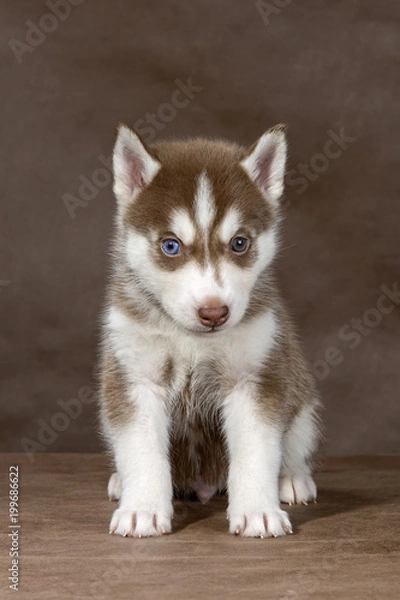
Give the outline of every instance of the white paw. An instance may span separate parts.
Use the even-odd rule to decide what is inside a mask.
[[[152,510],[148,511],[142,510],[132,510],[121,508],[115,510],[110,523],[109,533],[119,535],[126,537],[136,537],[138,538],[162,535],[171,532],[171,524],[172,510],[168,511]]]
[[[114,472],[110,477],[108,484],[108,488],[107,488],[109,500],[112,501],[117,501],[120,499],[121,495],[121,483],[120,478],[117,472]]]
[[[282,476],[280,479],[280,488],[279,493],[281,502],[291,505],[296,504],[307,504],[311,501],[315,502],[317,495],[317,489],[315,484],[311,475],[295,475],[293,476]]]
[[[247,537],[257,537],[261,538],[272,537],[278,537],[293,533],[291,524],[289,519],[287,513],[278,508],[259,510],[228,511],[229,517],[229,529],[230,533]]]

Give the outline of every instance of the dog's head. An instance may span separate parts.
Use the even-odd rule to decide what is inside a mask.
[[[114,151],[114,190],[118,203],[119,246],[127,266],[140,284],[158,303],[174,322],[191,331],[203,333],[227,329],[239,323],[248,313],[262,306],[263,282],[276,252],[276,227],[279,215],[278,202],[283,190],[286,150],[285,132],[281,125],[269,130],[248,150],[226,142],[196,139],[187,141],[161,142],[148,149],[135,133],[125,126],[120,126]]]

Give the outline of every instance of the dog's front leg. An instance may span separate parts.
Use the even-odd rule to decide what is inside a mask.
[[[114,445],[115,460],[122,487],[120,505],[113,515],[110,525],[110,533],[126,536],[143,537],[160,535],[171,531],[172,507],[172,486],[170,465],[168,456],[169,442],[169,420],[162,389],[154,385],[142,385],[131,389],[129,395],[132,402],[132,420],[127,422],[114,436]]]
[[[251,388],[244,387],[229,394],[224,404],[224,421],[229,457],[228,492],[229,502],[228,509],[229,529],[230,533],[251,537],[278,537],[292,532],[291,526],[287,513],[280,509],[279,500],[278,484],[281,461],[281,449],[282,437],[279,425],[274,422],[273,415],[268,416],[267,408],[262,406],[257,400]]]

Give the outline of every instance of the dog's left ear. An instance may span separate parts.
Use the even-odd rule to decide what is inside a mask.
[[[265,196],[274,203],[278,201],[283,192],[287,147],[284,125],[277,125],[265,133],[249,150],[247,154],[240,164],[251,178],[259,187]]]
[[[114,148],[113,159],[114,181],[114,192],[117,199],[122,205],[129,203],[135,197],[136,193],[145,187],[155,176],[161,165],[150,153],[137,134],[128,127],[122,124],[118,127],[117,137]]]

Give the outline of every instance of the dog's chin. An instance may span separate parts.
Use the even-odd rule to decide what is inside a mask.
[[[215,336],[224,332],[230,329],[232,327],[227,323],[220,326],[210,327],[199,324],[194,324],[191,326],[184,326],[184,329],[189,333],[201,336]]]
[[[170,315],[171,318],[175,325],[177,325],[179,329],[189,334],[203,336],[212,335],[216,335],[230,328],[228,323],[218,326],[212,327],[203,325],[196,321],[187,321],[179,319]]]
[[[211,327],[212,326],[206,326],[194,320],[192,322],[178,319],[176,317],[172,319],[179,327],[187,333],[194,335],[203,336],[217,336],[232,329],[240,323],[241,319],[235,318],[230,319],[226,322],[224,324]]]
[[[205,327],[197,330],[197,333],[201,335],[216,335],[221,332],[226,331],[227,327]]]
[[[174,324],[187,333],[200,336],[216,336],[232,329],[239,324],[242,318],[242,315],[235,314],[230,317],[226,322],[221,325],[211,326],[207,326],[203,325],[195,319],[189,318],[191,317],[184,318],[170,311],[169,315]]]

